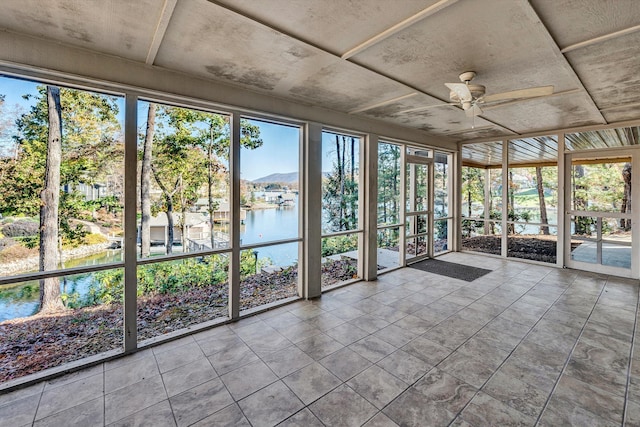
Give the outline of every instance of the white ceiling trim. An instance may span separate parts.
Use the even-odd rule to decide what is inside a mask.
[[[602,42],[619,37],[638,31],[640,31],[640,25],[636,25],[628,28],[604,35],[600,36],[567,46],[560,51],[564,54],[568,52]]]
[[[597,114],[600,118],[603,125],[609,124],[603,115],[602,115],[589,91],[587,89],[577,73],[567,58],[562,52],[558,44],[530,2],[526,1],[526,3],[529,7],[524,9],[530,13],[536,18],[537,22],[544,30],[550,45],[559,59],[562,59],[562,62],[565,68],[575,79],[587,96],[589,103],[592,108],[594,113],[597,112]]]
[[[152,66],[154,62],[163,39],[176,6],[178,0],[165,0],[164,4],[150,47],[146,58],[145,63]]]
[[[441,0],[436,3],[428,7],[406,19],[394,25],[386,30],[359,44],[341,55],[341,59],[348,59],[377,43],[383,40],[428,17],[458,1],[459,0]]]
[[[413,92],[408,94],[397,97],[370,105],[350,111],[349,114],[354,114],[366,111],[382,106],[396,102],[405,99],[412,97],[418,94],[417,92]]]

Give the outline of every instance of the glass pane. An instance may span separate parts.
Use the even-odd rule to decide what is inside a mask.
[[[629,269],[631,266],[631,219],[602,218],[602,233],[603,237],[602,250],[602,264],[610,266],[625,268]]]
[[[122,302],[123,288],[119,284],[106,281],[105,277],[122,277],[123,269],[114,269],[93,273],[63,276],[45,279],[49,285],[59,287],[61,294],[61,299],[64,304],[64,312],[38,314],[40,281],[36,280],[0,286],[0,327],[2,331],[0,383],[101,353],[122,348]]]
[[[631,162],[613,160],[608,162],[590,163],[574,163],[571,168],[571,209],[581,211],[621,212],[625,213],[630,212]]]
[[[389,268],[398,267],[400,263],[399,244],[400,236],[400,227],[391,228],[377,231],[377,246],[378,248],[377,253],[378,261],[377,259],[378,270]]]
[[[469,220],[465,223],[463,219],[463,228],[462,249],[472,251],[500,255],[501,253],[501,224],[493,221],[475,221]]]
[[[300,128],[255,120],[244,120],[242,124],[242,138],[240,158],[242,184],[241,189],[241,203],[243,207],[243,225],[241,229],[241,240],[244,245],[299,237],[298,225],[299,160]]]
[[[434,212],[435,218],[443,218],[449,216],[449,167],[451,155],[443,153],[436,152],[434,166]]]
[[[408,260],[417,257],[422,256],[427,254],[427,236],[418,236],[420,237],[408,238],[406,240],[406,259]]]
[[[291,243],[287,244],[276,245],[244,250],[241,251],[240,272],[241,277],[240,288],[240,310],[245,310],[257,307],[291,297],[297,297],[298,271],[298,243]]]
[[[428,209],[428,165],[407,163],[406,168],[406,212],[427,211]]]
[[[553,226],[547,226],[547,234],[542,233],[538,234],[533,233],[519,234],[510,233],[508,236],[508,248],[507,257],[513,257],[551,263],[555,263],[557,254],[557,227]]]
[[[358,270],[359,242],[360,233],[355,233],[341,236],[328,237],[322,238],[322,287],[326,287],[350,280],[360,278],[360,274]]]
[[[323,152],[322,169],[324,176],[322,187],[322,196],[323,200],[322,215],[323,224],[321,229],[326,233],[358,229],[359,221],[358,209],[360,184],[359,167],[360,138],[348,135],[337,134],[329,132],[323,132],[322,147]]]
[[[434,253],[436,254],[448,251],[450,246],[449,241],[450,236],[449,233],[450,228],[449,226],[452,221],[451,219],[446,219],[442,220],[438,220],[434,221]]]
[[[485,169],[462,166],[462,216],[472,218],[484,218],[485,183]]]
[[[214,255],[142,265],[137,267],[138,319],[138,340],[141,341],[210,320],[228,317],[228,254],[216,254]],[[104,282],[121,286],[122,277],[110,277]]]
[[[426,233],[428,229],[428,214],[421,215],[417,215],[407,215],[406,220],[406,235],[414,235],[422,233]]]
[[[77,266],[111,262],[111,257],[106,254],[108,248],[120,248],[123,234],[123,178],[124,154],[123,121],[124,98],[65,87],[52,86],[4,77],[0,77],[4,100],[1,104],[14,109],[3,108],[0,115],[0,201],[0,276],[6,276],[35,271],[48,271]],[[41,247],[45,255],[41,264],[39,254]],[[60,305],[59,296],[55,295],[54,305]]]
[[[377,209],[378,225],[398,224],[400,220],[400,195],[401,183],[400,185],[401,170],[400,161],[401,147],[397,145],[386,143],[378,143],[378,204]]]
[[[572,216],[572,222],[571,259],[576,261],[625,268],[631,268],[631,236],[629,220],[624,220],[616,218],[604,218],[577,216]]]
[[[230,219],[229,192],[229,172],[228,168],[230,137],[229,117],[218,114],[151,102],[141,101],[138,105],[138,120],[140,127],[138,146],[140,161],[139,165],[140,181],[137,188],[140,198],[138,236],[139,247],[138,256],[142,258],[158,255],[229,247],[228,223]]]

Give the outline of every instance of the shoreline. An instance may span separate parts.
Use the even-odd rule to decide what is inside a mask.
[[[19,273],[25,273],[38,271],[39,265],[39,256],[33,256],[24,259],[13,261],[8,263],[0,264],[0,276],[7,276]],[[61,260],[62,262],[95,254],[107,250],[110,244],[109,242],[76,247],[71,249],[63,250]]]

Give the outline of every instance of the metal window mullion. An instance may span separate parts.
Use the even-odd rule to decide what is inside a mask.
[[[428,257],[433,257],[434,251],[434,227],[435,205],[435,162],[431,162],[427,167],[427,205],[430,212],[427,215],[427,228],[426,251]]]
[[[231,254],[229,265],[229,318],[234,319],[239,318],[240,296],[240,225],[241,223],[240,212],[240,117],[239,113],[233,113],[230,118],[231,135],[229,159],[230,181],[230,207],[231,211],[230,232]]]
[[[364,280],[370,281],[377,279],[377,205],[378,183],[378,136],[374,134],[369,134],[366,141],[365,154],[365,168],[366,173],[364,182],[365,188],[365,205],[364,226],[365,230],[364,237]]]
[[[304,125],[298,128],[298,145],[299,149],[298,168],[298,175],[299,179],[298,184],[298,235],[299,239],[298,248],[298,267],[297,290],[298,296],[302,298],[306,298],[306,292],[305,281],[307,264],[305,255],[306,253],[304,242],[306,238],[305,233],[305,228],[307,212],[307,207],[305,202],[307,194],[306,189],[307,178],[305,173],[306,169],[306,160],[308,147],[306,141],[306,134]]]
[[[321,271],[322,265],[321,261],[322,227],[322,126],[317,123],[308,123],[306,127],[306,137],[304,142],[306,153],[304,174],[306,179],[305,184],[305,232],[303,245],[304,249],[304,298],[313,298],[321,296]]]
[[[125,94],[125,134],[124,163],[124,269],[123,322],[123,343],[125,352],[133,352],[137,347],[137,215],[137,119],[138,98],[136,94],[129,93]]]
[[[407,179],[406,146],[401,144],[400,161],[400,172],[401,176],[400,189],[401,194],[400,201],[401,204],[400,209],[400,222],[401,226],[399,235],[400,265],[402,267],[406,266],[406,204],[407,202],[406,197]]]
[[[633,181],[637,184],[631,184],[631,212],[635,215],[635,219],[632,219],[631,236],[632,249],[631,252],[631,274],[632,278],[636,279],[640,278],[640,224],[637,220],[640,209],[640,187],[638,184],[637,186],[638,180],[637,178]],[[632,158],[632,171],[640,171],[640,153],[637,149],[633,151]]]
[[[596,221],[596,249],[597,247],[596,256],[596,263],[598,264],[602,264],[602,218],[598,217]]]
[[[567,183],[565,175],[565,142],[564,133],[558,135],[558,145],[557,170],[558,187],[557,188],[557,198],[558,202],[556,224],[557,224],[556,263],[556,267],[564,267],[566,258],[565,246],[565,242],[570,242],[571,237],[565,235],[565,227],[570,231],[570,225],[567,221],[568,216],[565,213],[566,194]]]
[[[502,155],[502,204],[501,237],[501,257],[507,257],[508,253],[508,226],[507,222],[508,216],[508,203],[509,169],[508,158],[509,152],[508,147],[509,145],[508,140],[503,140]]]

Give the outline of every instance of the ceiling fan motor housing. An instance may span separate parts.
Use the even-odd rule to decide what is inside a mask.
[[[485,95],[485,86],[472,84],[466,84],[472,96],[472,100],[476,100]],[[451,90],[450,95],[451,101],[456,102],[464,102],[469,100],[461,100],[457,93]]]

